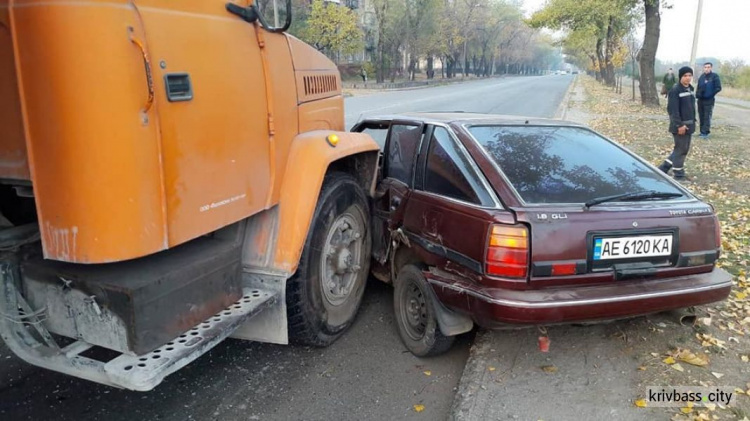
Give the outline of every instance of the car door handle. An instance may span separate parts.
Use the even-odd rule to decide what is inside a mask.
[[[399,197],[392,197],[390,207],[391,211],[395,211],[399,206],[401,203],[402,199]]]

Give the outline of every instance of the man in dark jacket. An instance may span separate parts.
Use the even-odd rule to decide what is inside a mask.
[[[719,75],[712,71],[712,63],[708,62],[704,64],[703,72],[698,81],[696,93],[700,126],[700,137],[707,140],[710,133],[710,129],[712,114],[715,102],[715,95],[719,93],[722,89]]]
[[[679,82],[668,92],[668,104],[667,108],[670,119],[669,131],[673,134],[674,142],[674,148],[671,154],[658,168],[665,173],[672,169],[676,180],[685,180],[684,162],[690,148],[691,136],[695,129],[695,98],[691,84],[693,72],[690,67],[685,66],[679,69]]]

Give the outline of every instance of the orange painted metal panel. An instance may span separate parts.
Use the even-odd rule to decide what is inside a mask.
[[[0,178],[30,180],[30,172],[28,167],[22,116],[19,96],[10,26],[8,0],[0,0],[0,135],[2,139],[0,143]]]
[[[343,97],[338,95],[333,97],[325,99],[304,103],[299,106],[300,131],[301,133],[318,130],[336,130],[341,131],[345,130],[343,113],[344,105]]]
[[[294,58],[295,71],[306,70],[336,70],[335,64],[322,53],[295,37],[291,35],[288,35],[291,53]]]
[[[288,155],[292,141],[299,132],[298,120],[297,93],[295,87],[295,77],[293,64],[288,41],[288,35],[266,33],[264,36],[269,63],[271,69],[270,80],[273,98],[273,114],[275,125],[275,133],[273,139],[275,147],[274,183],[269,205],[278,204],[281,187],[281,183],[286,167]]]
[[[144,37],[135,9],[125,1],[116,0],[87,2],[16,0],[10,11],[28,153],[41,229],[45,257],[69,262],[98,263],[129,259],[153,253],[167,247],[157,122],[152,108],[146,124],[142,114],[148,95],[143,55],[131,40],[128,27],[134,28],[133,37]]]
[[[265,208],[270,186],[269,140],[265,84],[259,48],[254,27],[225,11],[225,1],[211,0],[136,0],[144,23],[148,45],[155,67],[156,96],[160,123],[167,210],[169,245],[174,246],[244,218]],[[193,92],[193,100],[181,102],[167,101],[164,76],[170,73],[186,73],[190,75]]]
[[[379,151],[379,146],[371,137],[362,133],[340,132],[321,130],[301,134],[294,139],[289,155],[282,186],[279,208],[279,228],[274,265],[276,269],[292,274],[296,270],[317,202],[324,177],[330,163],[345,157],[359,153]],[[326,136],[335,133],[341,139],[336,147],[331,147],[326,140]]]

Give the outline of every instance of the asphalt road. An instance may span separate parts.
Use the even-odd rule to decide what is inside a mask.
[[[335,344],[325,349],[283,346],[228,340],[184,369],[169,377],[153,391],[148,393],[129,392],[98,385],[27,365],[14,356],[0,342],[0,420],[68,420],[105,419],[109,421],[138,419],[145,420],[318,420],[341,419],[375,420],[392,419],[446,419],[467,358],[472,335],[464,335],[447,355],[424,360],[413,357],[400,342],[393,319],[392,291],[390,287],[371,279],[359,316],[349,332]],[[348,98],[346,104],[347,126],[353,125],[361,114],[454,110],[549,117],[554,115],[571,81],[571,75],[491,79],[433,88],[399,91]],[[417,414],[413,405],[423,405],[425,410]]]
[[[348,97],[345,103],[346,128],[351,128],[360,118],[381,114],[391,114],[405,112],[436,111],[457,111],[517,115],[533,117],[553,117],[566,92],[569,85],[573,79],[572,75],[539,76],[494,78],[441,86],[432,88],[393,91],[375,95]]]

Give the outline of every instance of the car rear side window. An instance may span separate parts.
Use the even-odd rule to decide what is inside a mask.
[[[387,177],[395,178],[410,186],[412,185],[413,170],[422,134],[422,126],[416,126],[395,124],[391,126],[390,136],[386,147],[388,148],[386,165],[387,171]]]
[[[479,142],[497,164],[526,203],[583,203],[598,197],[654,190],[660,192],[683,193],[652,169],[613,143],[591,131],[575,127],[520,126],[473,126],[468,128],[473,137]]]
[[[491,200],[475,174],[471,169],[468,159],[458,148],[455,142],[445,128],[435,126],[428,150],[423,187],[425,191],[437,194],[477,205],[489,204]]]

